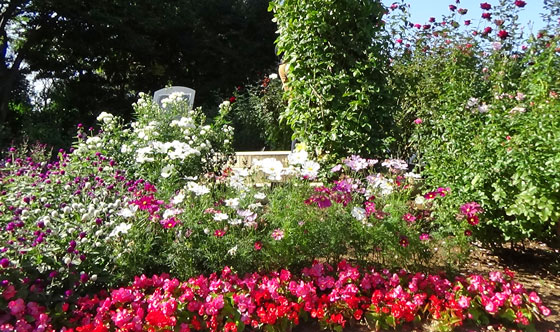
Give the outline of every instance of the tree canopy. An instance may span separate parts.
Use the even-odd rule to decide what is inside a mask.
[[[84,0],[9,0],[0,2],[0,41],[2,46],[0,70],[0,120],[5,134],[11,128],[11,138],[21,129],[32,136],[59,144],[69,140],[53,137],[66,132],[70,134],[78,118],[87,123],[103,110],[130,117],[132,103],[139,91],[152,92],[168,84],[189,86],[197,90],[196,105],[213,104],[218,95],[225,96],[248,79],[253,79],[275,64],[274,42],[276,26],[267,10],[268,0],[211,0],[203,1],[185,0],[137,1],[103,0],[92,2]],[[32,93],[30,86],[25,84],[25,75],[32,72],[52,82],[43,95],[44,104],[32,111],[28,96]],[[46,127],[55,126],[59,129],[57,133],[47,130],[51,138],[39,133],[41,121]]]

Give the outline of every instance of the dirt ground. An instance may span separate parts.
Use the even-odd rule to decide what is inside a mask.
[[[535,291],[540,295],[544,305],[551,309],[551,315],[544,320],[535,322],[535,327],[538,332],[560,332],[560,249],[554,249],[542,243],[532,242],[525,242],[524,248],[520,245],[516,249],[508,248],[501,248],[497,250],[488,250],[476,245],[468,265],[460,271],[465,274],[477,273],[487,276],[489,271],[509,269],[515,273],[515,279],[524,284],[526,290]],[[294,328],[292,332],[316,332],[320,331],[318,324],[304,324]],[[478,329],[468,328],[460,328],[455,331],[516,331],[511,329],[500,329],[492,327],[483,327]],[[366,332],[370,330],[362,326],[345,327],[344,332]],[[417,328],[402,328],[406,331],[434,331],[428,325]]]

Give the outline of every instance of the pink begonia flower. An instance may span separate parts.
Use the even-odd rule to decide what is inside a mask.
[[[489,313],[491,314],[495,314],[498,310],[498,306],[493,302],[492,301],[488,301],[485,306],[485,310]]]
[[[470,298],[466,296],[461,296],[457,302],[460,308],[465,309],[469,308],[470,306]]]
[[[529,300],[533,303],[537,304],[541,304],[541,300],[540,298],[536,292],[531,292],[529,295]]]
[[[543,305],[542,304],[539,308],[542,314],[546,317],[550,315],[551,313],[550,309]]]

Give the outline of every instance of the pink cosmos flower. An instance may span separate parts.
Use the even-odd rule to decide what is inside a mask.
[[[472,216],[471,216],[467,218],[467,222],[471,225],[475,226],[478,225],[479,221],[479,220],[478,216],[474,215]]]
[[[409,245],[409,241],[407,237],[405,236],[401,236],[399,242],[399,244],[403,247],[407,247]]]
[[[219,229],[215,231],[214,234],[215,237],[223,237],[226,233],[226,231],[224,230]]]
[[[476,202],[472,201],[474,202],[469,202],[462,205],[460,209],[462,214],[466,216],[472,216],[482,212],[481,206]]]
[[[422,233],[419,237],[421,241],[425,241],[430,239],[430,235],[427,233]]]
[[[416,219],[417,218],[413,215],[409,213],[406,213],[402,218],[408,223],[413,223]]]
[[[525,1],[520,0],[516,0],[514,3],[516,6],[521,8],[525,7],[526,3]]]
[[[491,4],[490,4],[486,2],[485,3],[481,3],[480,5],[481,9],[486,10],[490,10],[491,8]]]
[[[283,239],[284,235],[284,231],[280,229],[275,229],[271,235],[273,239],[278,241],[282,239]]]
[[[414,123],[418,125],[422,123],[424,121],[420,118],[418,118],[414,120]]]

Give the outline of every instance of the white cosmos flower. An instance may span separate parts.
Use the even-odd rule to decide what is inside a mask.
[[[109,235],[109,237],[113,237],[119,234],[120,233],[126,234],[132,226],[132,224],[128,224],[123,222],[124,223],[121,223],[113,229],[113,230]]]
[[[175,167],[171,164],[164,167],[161,172],[161,176],[164,178],[167,178],[171,176],[173,172],[174,168]]]
[[[365,209],[358,207],[353,207],[351,214],[356,220],[361,221],[365,220],[366,218],[366,213]]]
[[[239,198],[230,198],[225,200],[225,205],[229,207],[231,207],[235,209],[239,206]]]
[[[277,181],[281,180],[283,166],[281,162],[273,158],[265,158],[255,163],[268,177],[269,180]]]
[[[183,212],[183,210],[174,208],[172,208],[165,210],[165,212],[163,214],[163,218],[166,219],[173,216],[177,215]]]
[[[207,187],[203,185],[200,185],[195,182],[188,182],[187,185],[187,190],[191,191],[191,192],[195,193],[196,196],[201,196],[209,193],[210,191],[211,190]]]
[[[266,194],[262,193],[258,193],[254,195],[254,198],[258,200],[264,200],[266,198]]]
[[[308,159],[308,155],[307,151],[303,150],[295,152],[293,152],[288,155],[288,163],[291,165],[303,165]]]
[[[171,203],[177,205],[175,204],[179,204],[184,201],[185,196],[183,192],[184,191],[180,191],[176,196],[172,198]]]
[[[139,206],[135,205],[133,206],[132,206],[124,208],[116,214],[125,218],[130,218],[134,216]]]
[[[223,221],[228,219],[230,217],[227,214],[223,213],[216,213],[213,217],[214,220],[217,221]]]
[[[303,166],[302,172],[302,176],[312,179],[316,178],[319,170],[320,166],[317,162],[311,161],[307,161]]]

